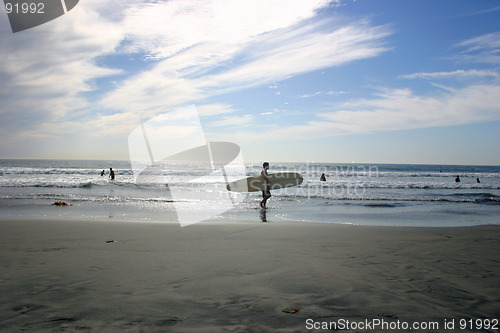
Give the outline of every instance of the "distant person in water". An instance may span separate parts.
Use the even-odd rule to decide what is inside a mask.
[[[261,172],[262,177],[264,178],[265,184],[265,188],[262,192],[263,199],[261,200],[260,205],[261,208],[266,208],[266,205],[267,201],[271,196],[270,187],[267,170],[269,169],[269,165],[268,161],[263,163],[263,168]]]
[[[105,175],[105,170],[102,170],[101,175],[101,177]]]
[[[459,175],[457,175],[455,179],[455,182],[458,183],[461,181],[459,177]]]
[[[115,173],[112,168],[110,168],[110,172],[109,177],[112,181],[113,180],[115,179]]]
[[[480,183],[480,179],[478,178],[476,178],[476,182],[479,184]]]
[[[323,172],[320,178],[320,181],[326,181],[326,177],[324,173]]]

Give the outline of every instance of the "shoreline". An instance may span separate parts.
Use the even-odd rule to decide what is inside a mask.
[[[438,321],[443,325],[445,319],[493,319],[500,312],[500,261],[495,257],[500,249],[500,226],[436,227],[397,227],[290,222],[269,223],[255,222],[204,222],[181,228],[177,223],[56,220],[29,221],[0,219],[1,311],[0,331],[25,329],[31,331],[59,330],[114,331],[189,331],[306,332],[306,319],[325,321],[383,319],[388,322]],[[295,314],[282,311],[294,308],[299,309]]]
[[[285,225],[302,225],[306,226],[319,225],[344,226],[376,228],[394,228],[441,229],[488,227],[500,227],[500,223],[483,222],[483,221],[473,224],[467,223],[461,224],[450,222],[450,224],[438,222],[437,218],[433,217],[425,223],[418,225],[414,222],[414,216],[411,220],[402,218],[399,222],[395,222],[394,217],[388,215],[380,217],[369,218],[361,216],[356,220],[346,218],[344,222],[343,218],[336,217],[337,220],[329,222],[320,220],[316,221],[280,219],[275,219],[264,221],[262,219],[262,211],[259,214],[255,213],[253,221],[248,218],[238,221],[234,216],[221,218],[220,216],[191,224],[188,224],[180,228],[188,228],[193,225],[217,226],[222,225],[264,225],[274,224]],[[39,222],[41,223],[46,222],[51,223],[55,222],[74,223],[96,223],[100,224],[105,223],[115,224],[161,225],[180,226],[180,222],[175,220],[162,220],[153,218],[149,218],[142,220],[135,218],[93,217],[77,217],[65,215],[58,216],[51,214],[42,218],[31,215],[9,216],[0,216],[0,224],[3,222]],[[452,216],[448,216],[447,220],[453,221]],[[384,222],[384,217],[390,221],[392,222]],[[258,212],[258,208],[255,208],[254,212]]]

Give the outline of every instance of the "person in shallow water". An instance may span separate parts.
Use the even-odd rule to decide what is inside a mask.
[[[459,175],[457,175],[455,179],[455,183],[456,181],[457,183],[461,181],[459,177]]]
[[[326,181],[326,177],[324,173],[323,172],[320,178],[320,181]]]
[[[115,173],[112,168],[110,168],[110,172],[109,177],[112,181],[113,180],[115,179]]]
[[[263,166],[263,170],[261,171],[261,175],[263,176],[266,185],[264,190],[262,192],[263,199],[260,202],[260,207],[262,208],[266,208],[266,205],[267,201],[271,196],[268,174],[267,170],[269,169],[269,163],[264,161]]]

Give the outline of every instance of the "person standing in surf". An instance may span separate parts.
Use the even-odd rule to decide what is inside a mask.
[[[115,173],[112,168],[110,168],[110,172],[109,177],[112,181],[113,180],[115,179]]]
[[[267,170],[269,169],[269,163],[264,161],[263,165],[263,169],[261,172],[262,177],[264,178],[265,184],[265,188],[262,192],[263,199],[261,200],[260,205],[261,208],[266,208],[266,205],[267,201],[271,196],[268,174]]]

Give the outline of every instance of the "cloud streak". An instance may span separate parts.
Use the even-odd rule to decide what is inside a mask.
[[[500,85],[472,85],[465,88],[429,97],[415,94],[411,89],[385,89],[374,98],[357,100],[346,103],[338,110],[316,114],[317,118],[302,125],[275,128],[261,136],[267,139],[282,140],[323,138],[341,135],[348,135],[386,131],[406,130],[432,127],[460,125],[474,123],[500,120]],[[247,133],[248,137],[258,137],[256,133]]]
[[[228,104],[205,102],[212,96],[285,78],[312,70],[378,55],[386,50],[382,40],[391,33],[387,27],[374,27],[367,23],[353,23],[345,27],[330,28],[334,20],[325,21],[320,24],[309,24],[307,20],[314,18],[320,9],[338,5],[338,1],[314,0],[304,2],[272,1],[260,0],[256,2],[219,0],[191,3],[175,0],[164,2],[109,1],[87,0],[62,18],[20,34],[3,34],[0,40],[0,55],[4,60],[0,66],[0,77],[3,83],[0,89],[0,116],[4,125],[0,131],[3,142],[16,138],[25,143],[34,137],[55,140],[73,132],[74,138],[97,133],[100,138],[126,133],[135,121],[141,121],[180,105],[197,102],[202,116],[225,116],[219,121],[212,121],[213,126],[250,123],[251,117],[226,117],[233,109]],[[139,55],[156,62],[148,69],[131,74],[125,72],[126,64],[117,62],[114,69],[101,63],[108,56],[121,54]],[[96,80],[117,74],[115,85],[96,102],[92,102],[86,97],[98,87]]]
[[[216,121],[210,122],[207,127],[212,127],[227,126],[231,127],[233,126],[237,126],[237,127],[250,125],[253,121],[253,116],[248,114],[240,117],[237,116],[233,117],[224,117],[223,119]]]
[[[500,120],[500,86],[473,85],[456,91],[456,93],[444,94],[435,97],[419,96],[408,89],[394,89],[381,94],[379,99],[363,100],[347,104],[346,107],[351,109],[320,115],[330,121],[339,129],[354,133],[388,130],[398,130],[442,126],[460,125],[469,123]]]
[[[435,79],[448,78],[463,79],[487,77],[496,78],[500,76],[496,71],[490,70],[455,70],[457,71],[444,72],[440,72],[424,73],[424,72],[405,75],[400,76],[400,78],[409,79]]]
[[[102,99],[103,107],[129,111],[142,109],[155,112],[184,103],[190,103],[210,97],[289,78],[296,75],[315,70],[339,65],[358,60],[377,56],[389,49],[384,44],[384,38],[391,34],[389,26],[372,26],[366,22],[355,22],[343,27],[332,28],[325,21],[317,24],[297,24],[287,28],[265,33],[237,43],[222,44],[211,42],[195,45],[181,52],[161,61],[150,71],[141,73],[127,80]]]
[[[116,26],[101,18],[96,10],[96,2],[87,1],[78,6],[78,10],[72,11],[61,18],[43,26],[19,34],[3,33],[0,39],[0,56],[3,60],[0,66],[0,77],[2,84],[0,91],[0,116],[9,123],[9,128],[3,127],[4,133],[10,134],[14,131],[26,130],[46,121],[55,121],[90,106],[88,102],[81,94],[95,89],[93,81],[101,77],[118,74],[120,70],[99,66],[95,60],[96,57],[109,54],[115,50],[121,39],[120,33]],[[108,31],[104,35],[101,31]]]
[[[494,32],[479,36],[474,38],[468,39],[456,44],[455,47],[464,49],[455,58],[460,61],[469,62],[500,64],[500,32]]]
[[[332,90],[328,91],[318,91],[314,93],[307,94],[303,94],[296,97],[301,98],[309,98],[318,96],[323,95],[329,96],[336,95],[342,95],[348,93],[345,91],[337,91]]]
[[[173,0],[166,2],[154,2],[131,7],[127,12],[123,23],[128,43],[125,45],[127,52],[136,53],[142,52],[150,59],[165,59],[182,52],[193,46],[207,42],[221,44],[238,44],[261,34],[288,27],[305,19],[315,16],[317,10],[330,5],[335,5],[336,1],[324,0],[313,0],[301,2],[296,2],[256,0],[251,2],[240,0],[232,0],[194,1],[190,2],[186,1]],[[213,51],[207,59],[225,55]]]

